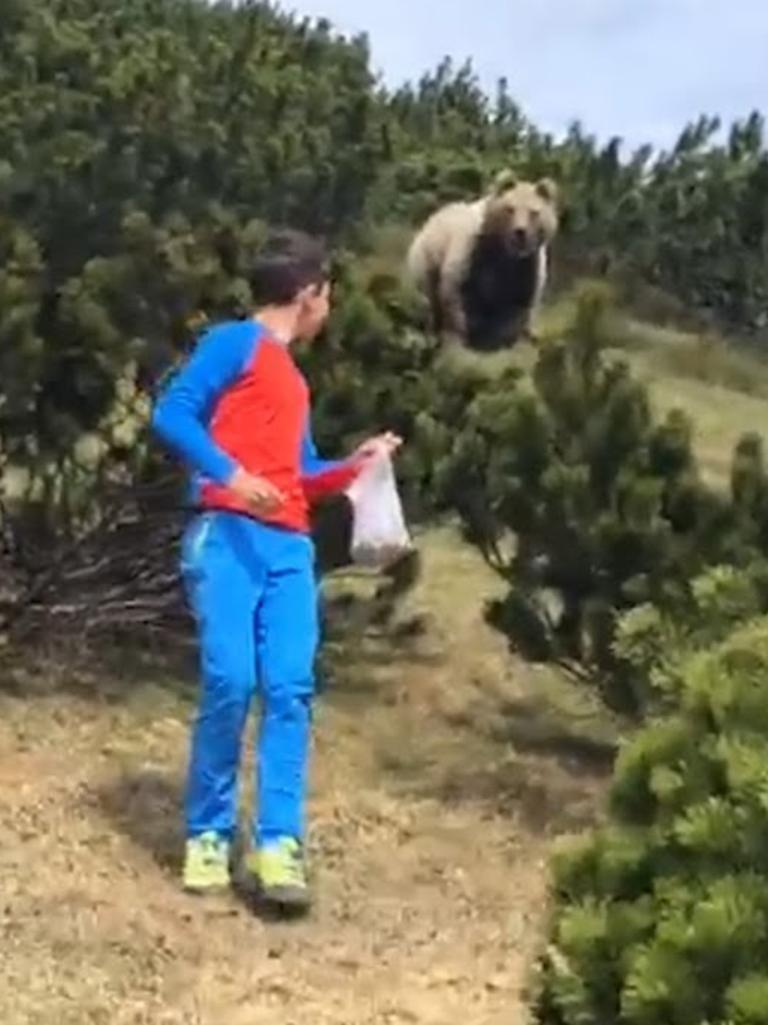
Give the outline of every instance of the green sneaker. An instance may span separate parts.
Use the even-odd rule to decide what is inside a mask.
[[[183,877],[184,889],[190,892],[202,894],[222,891],[230,886],[229,843],[214,832],[209,832],[187,841]]]
[[[261,897],[268,903],[299,910],[307,908],[310,903],[310,895],[302,846],[296,839],[285,837],[247,856],[245,862],[246,873],[258,882]]]

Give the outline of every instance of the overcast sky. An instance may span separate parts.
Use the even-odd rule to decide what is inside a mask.
[[[490,87],[502,76],[508,77],[513,95],[540,127],[559,132],[576,117],[601,138],[619,134],[633,145],[647,140],[660,147],[673,142],[683,124],[704,112],[722,114],[726,120],[744,116],[755,108],[768,108],[768,0],[285,0],[283,7],[313,16],[327,16],[341,31],[369,33],[375,66],[390,84],[417,77],[448,53],[459,63],[470,56],[480,76]]]

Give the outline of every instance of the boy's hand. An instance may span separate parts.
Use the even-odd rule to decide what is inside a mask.
[[[381,455],[392,456],[402,444],[402,438],[390,432],[376,436],[362,443],[357,449],[354,454],[354,458],[363,460],[367,460]]]
[[[251,474],[242,468],[238,468],[233,475],[228,484],[229,489],[255,512],[259,514],[270,514],[275,512],[285,503],[285,497],[276,487],[263,477]]]

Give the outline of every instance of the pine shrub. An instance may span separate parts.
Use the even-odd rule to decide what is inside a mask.
[[[538,1020],[545,1025],[764,1025],[768,1020],[768,754],[768,618],[763,615],[738,626],[709,649],[688,646],[674,673],[677,707],[671,715],[648,724],[620,754],[611,795],[610,823],[579,845],[560,852],[555,861],[556,903],[551,943],[541,969]],[[745,612],[745,582],[731,577],[727,585],[715,575],[701,586],[727,592]]]
[[[613,320],[609,294],[592,284],[578,299],[574,321],[561,340],[543,345],[529,383],[510,375],[480,393],[470,407],[443,480],[447,493],[461,512],[468,534],[510,584],[506,600],[493,611],[495,619],[523,649],[547,657],[573,656],[600,668],[616,668],[613,642],[617,616],[636,605],[651,601],[663,608],[684,600],[688,581],[731,544],[733,516],[727,499],[712,493],[700,480],[693,450],[691,425],[680,411],[660,420],[654,415],[646,387],[633,377],[626,362],[605,357]]]

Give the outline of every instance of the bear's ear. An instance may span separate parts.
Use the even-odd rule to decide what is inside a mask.
[[[558,201],[559,192],[558,187],[552,179],[548,178],[544,178],[539,181],[536,186],[537,193],[544,199],[554,205]]]
[[[493,182],[492,191],[493,195],[499,195],[507,190],[515,188],[518,183],[517,175],[510,169],[505,169],[497,174]]]

